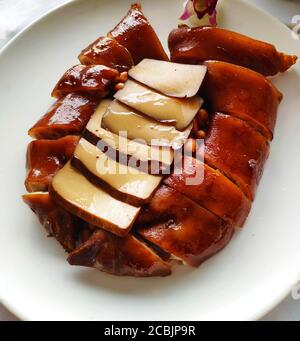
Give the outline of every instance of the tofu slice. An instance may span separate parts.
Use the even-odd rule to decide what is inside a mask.
[[[90,182],[79,172],[73,168],[69,162],[55,175],[49,192],[54,201],[70,212],[91,224],[104,229],[122,237],[128,234],[140,210],[141,209],[115,199],[111,195],[97,187]]]
[[[171,147],[174,149],[178,149],[182,147],[191,132],[192,125],[182,132],[177,130],[174,126],[162,124],[147,117],[142,115],[136,111],[116,100],[114,100],[110,105],[103,117],[102,126],[115,134],[122,135],[125,133],[129,139],[133,140],[140,141],[149,145]]]
[[[198,95],[187,99],[169,97],[155,91],[133,80],[129,80],[125,83],[125,87],[117,92],[114,96],[115,98],[124,104],[162,123],[166,123],[174,125],[177,129],[182,131],[190,125],[193,119],[203,104],[203,100]]]
[[[112,101],[108,100],[103,100],[98,107],[88,123],[85,131],[83,137],[103,151],[108,148],[113,148],[117,153],[118,161],[133,165],[140,163],[140,169],[147,169],[147,174],[151,169],[154,174],[163,173],[168,173],[171,165],[172,165],[174,157],[173,149],[168,147],[148,146],[115,134],[101,127],[103,116]]]
[[[149,59],[144,59],[136,66],[129,70],[129,76],[134,79],[168,96],[182,98],[195,96],[198,92],[203,81],[207,70],[206,66],[174,63]]]
[[[137,169],[119,163],[112,159],[105,153],[89,142],[84,139],[81,139],[75,151],[72,161],[72,165],[80,171],[93,183],[97,186],[104,189],[114,197],[117,199],[135,206],[139,206],[148,202],[151,198],[153,193],[159,185],[163,177],[147,174]]]

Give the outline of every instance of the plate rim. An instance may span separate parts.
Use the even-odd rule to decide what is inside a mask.
[[[60,11],[60,10],[69,6],[76,6],[76,3],[82,2],[85,0],[67,0],[65,2],[56,6],[39,16],[28,24],[7,42],[0,50],[0,61],[2,55],[28,31],[34,28],[38,24],[50,16]],[[291,279],[287,282],[291,283],[282,288],[276,296],[274,295],[272,300],[268,300],[263,308],[258,309],[255,313],[249,315],[247,321],[253,321],[261,319],[275,308],[290,294],[292,289],[299,281],[300,270],[299,268],[299,273],[295,276],[296,278]],[[19,309],[16,303],[11,301],[4,298],[3,293],[0,292],[0,302],[7,310],[18,318],[23,321],[31,321],[31,318]],[[263,15],[268,17],[268,19],[273,21],[273,23],[279,26],[286,31],[291,31],[287,26],[278,19],[264,9],[255,4],[252,3],[247,0],[239,0],[239,2],[242,2],[244,6],[248,6]]]

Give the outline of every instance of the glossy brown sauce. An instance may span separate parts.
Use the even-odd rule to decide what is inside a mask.
[[[27,170],[27,177],[25,183],[26,188],[28,192],[32,192],[47,191],[49,186],[58,170],[63,167],[68,160],[73,156],[76,146],[80,138],[76,136],[67,136],[56,140],[37,140],[33,141],[28,145],[26,166]]]
[[[204,155],[205,162],[212,167],[219,170],[240,187],[243,192],[250,200],[254,199],[257,187],[261,178],[263,172],[264,166],[269,154],[269,143],[264,137],[253,128],[243,121],[237,118],[219,113],[214,113],[211,118],[210,126],[201,151]]]
[[[82,64],[87,65],[104,65],[111,68],[118,70],[119,72],[128,71],[133,65],[133,60],[131,55],[129,51],[123,45],[119,44],[116,40],[106,37],[99,37],[96,41],[92,43],[86,48],[82,51],[78,58]]]
[[[183,170],[182,174],[176,174],[176,172],[167,177],[164,181],[165,184],[183,194],[198,203],[234,226],[242,226],[244,223],[251,209],[251,203],[239,188],[235,185],[219,171],[214,169],[191,157],[185,157],[183,161]],[[203,177],[199,183],[200,184],[187,185],[187,180],[197,180],[197,176]]]
[[[249,68],[267,76],[274,75],[280,72],[284,72],[297,62],[297,56],[289,56],[277,51],[274,46],[265,42],[259,41],[235,32],[216,27],[199,27],[195,28],[181,27],[174,30],[170,33],[168,42],[172,61],[181,63],[196,64],[209,60],[215,60],[227,62]]]
[[[56,139],[68,135],[73,135],[80,134],[87,124],[91,116],[94,112],[99,102],[99,100],[87,95],[72,93],[62,98],[57,100],[46,113],[29,131],[30,136],[37,139]]]
[[[172,255],[182,260],[192,266],[198,266],[206,259],[221,249],[228,243],[231,238],[233,231],[232,227],[219,218],[175,190],[162,185],[156,193],[148,207],[148,212],[159,221],[148,227],[141,227],[138,231],[143,237]]]
[[[69,93],[80,92],[89,94],[97,97],[98,98],[102,98],[106,97],[113,88],[113,87],[118,81],[119,73],[117,70],[107,67],[103,65],[75,65],[68,70],[57,83],[52,92],[52,96],[59,98]]]
[[[204,98],[209,105],[211,110],[228,114],[238,117],[248,122],[264,135],[268,140],[272,140],[276,121],[278,107],[282,99],[282,95],[276,87],[265,77],[260,74],[249,69],[228,63],[216,61],[209,61],[204,63],[207,67],[207,74],[201,92]]]
[[[159,39],[155,32],[144,15],[141,11],[141,6],[138,4],[133,4],[127,14],[113,30],[109,32],[108,36],[116,40],[120,44],[124,46],[131,53],[135,65],[145,58],[148,58],[162,60],[168,60],[168,56],[165,52]]]

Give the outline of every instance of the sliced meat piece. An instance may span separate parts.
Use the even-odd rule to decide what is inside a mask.
[[[184,157],[182,164],[182,169],[168,176],[164,181],[165,184],[188,197],[215,214],[235,227],[241,227],[244,223],[251,209],[251,202],[235,184],[233,183],[219,171],[214,169],[194,158],[190,157]]]
[[[64,136],[73,134],[75,135],[81,133],[87,124],[91,116],[94,112],[99,102],[100,101],[88,95],[84,95],[72,93],[56,101],[41,119],[29,130],[29,134],[32,138],[41,139],[56,139]]]
[[[77,144],[79,140],[79,136],[67,136],[56,140],[37,140],[33,141],[28,145],[27,152],[27,160],[26,164],[27,172],[27,177],[25,183],[26,188],[28,192],[48,191],[48,187],[58,170],[62,168],[65,164],[73,155]]]
[[[78,245],[80,245],[84,243],[89,240],[94,232],[95,231],[90,229],[90,225],[86,224],[83,228],[80,229],[79,236],[79,240]]]
[[[277,111],[282,95],[268,79],[258,73],[242,67],[227,63],[214,61],[204,62],[207,67],[207,74],[203,86],[202,91],[205,98],[210,104],[211,110],[226,113],[238,117],[248,122],[264,135],[267,139],[272,140],[276,121]]]
[[[216,113],[212,115],[210,125],[204,144],[201,148],[200,153],[204,154],[205,162],[212,167],[219,170],[238,185],[249,199],[253,201],[256,190],[263,172],[264,165],[269,155],[269,143],[264,137],[253,128],[243,121],[237,118],[224,114]]]
[[[144,214],[144,218],[142,213],[138,223],[143,225],[136,230],[141,236],[170,254],[192,266],[198,266],[204,261],[225,247],[230,240],[233,233],[233,228],[222,220],[195,202],[184,196],[175,190],[163,185],[156,193]]]
[[[128,71],[133,65],[133,60],[131,55],[129,51],[115,40],[107,37],[100,37],[86,48],[82,51],[78,57],[81,63],[85,65],[104,65],[110,67],[119,71],[120,72]]]
[[[126,275],[143,277],[150,276],[166,276],[171,274],[171,270],[170,265],[165,262],[151,249],[144,243],[132,235],[128,235],[130,236],[122,240],[119,237],[117,246],[118,250],[118,257],[119,263],[118,270],[121,275]]]
[[[97,230],[90,239],[70,254],[68,260],[71,265],[77,265],[81,266],[94,267],[102,271],[117,275],[142,277],[159,276],[166,276],[171,274],[171,269],[169,264],[164,261],[145,244],[132,235],[130,234],[124,238],[117,237],[108,232],[101,230]]]
[[[38,217],[40,222],[45,228],[49,234],[49,236],[54,237],[63,247],[67,252],[71,252],[75,249],[77,240],[79,227],[84,223],[80,220],[68,212],[58,206],[53,202],[48,193],[33,193],[29,194],[23,195],[23,200],[31,209]]]
[[[120,44],[127,48],[133,58],[135,65],[145,58],[161,60],[168,60],[168,57],[164,50],[160,41],[154,30],[142,12],[140,4],[132,4],[130,9],[127,14],[113,30],[109,32],[108,36],[116,40]]]
[[[59,98],[69,93],[79,92],[83,93],[87,93],[94,96],[98,98],[102,98],[106,97],[113,88],[114,85],[118,82],[119,72],[116,70],[103,65],[83,65],[79,64],[72,67],[64,74],[58,82],[53,90],[51,96]]]
[[[115,245],[115,239],[114,235],[103,230],[97,229],[90,238],[71,253],[68,258],[68,262],[72,265],[82,266],[89,267],[94,267],[102,271],[110,273],[114,273],[116,268]]]
[[[241,34],[217,27],[199,27],[195,28],[183,27],[174,30],[170,33],[168,42],[171,55],[171,60],[175,62],[195,64],[201,63],[207,60],[216,60],[223,61],[249,68],[267,76],[274,75],[280,72],[284,72],[297,62],[297,56],[291,56],[277,51],[274,45],[264,42],[256,40]]]

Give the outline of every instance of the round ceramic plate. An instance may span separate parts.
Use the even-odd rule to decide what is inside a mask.
[[[25,173],[25,152],[29,139],[26,135],[27,130],[45,111],[52,101],[49,95],[54,84],[66,69],[77,63],[76,57],[81,49],[113,27],[127,11],[130,4],[127,0],[92,0],[72,2],[55,10],[33,24],[10,43],[0,54],[0,156],[0,210],[1,214],[0,249],[0,296],[3,303],[22,319],[31,320],[232,320],[244,320],[257,319],[278,304],[300,278],[300,160],[299,156],[300,138],[300,63],[287,73],[274,78],[274,82],[286,96],[280,108],[276,132],[271,148],[271,154],[250,216],[244,229],[237,234],[226,249],[197,269],[181,266],[171,277],[142,279],[116,277],[91,269],[71,267],[65,261],[66,255],[54,240],[46,238],[46,233],[20,198],[25,191],[23,184]],[[273,43],[282,51],[300,55],[300,41],[293,40],[289,30],[272,17],[240,0],[228,0],[221,2],[219,9],[219,25]],[[144,10],[165,45],[169,31],[175,27],[182,7],[182,0],[142,0]]]

